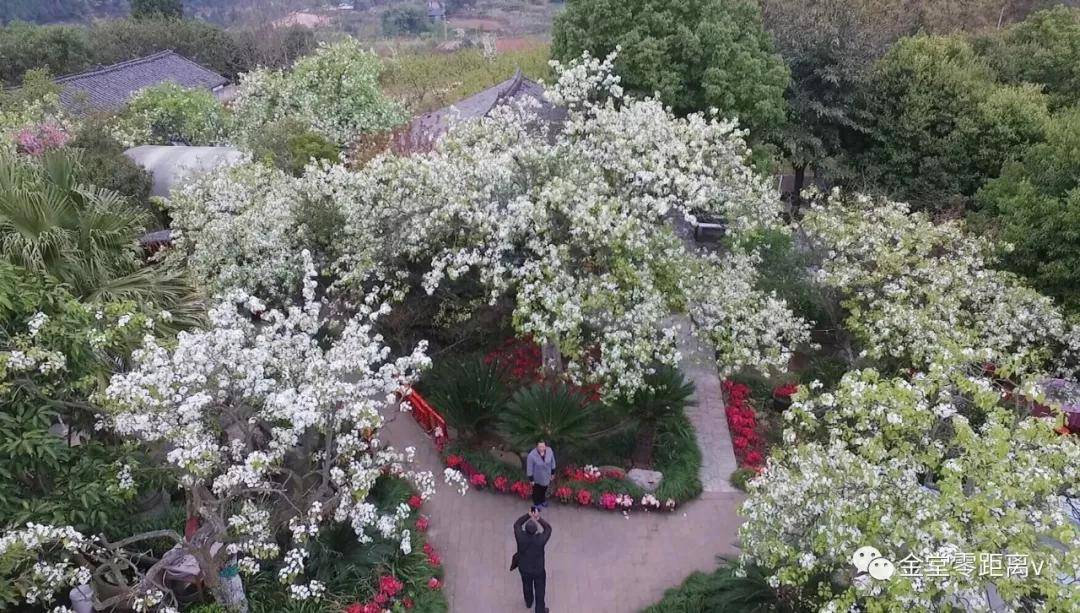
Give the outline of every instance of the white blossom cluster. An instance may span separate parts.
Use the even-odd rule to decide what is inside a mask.
[[[1011,370],[1032,370],[1057,357],[1059,368],[1069,368],[1080,354],[1080,331],[1067,322],[1052,300],[1023,285],[1016,276],[990,268],[994,246],[987,240],[966,234],[960,222],[935,223],[922,213],[911,214],[906,204],[873,199],[862,195],[845,195],[834,191],[826,206],[816,205],[806,215],[801,225],[824,260],[818,275],[819,280],[842,291],[849,315],[845,325],[864,342],[866,356],[921,368],[934,363],[993,363]]]
[[[178,243],[197,279],[219,292],[236,287],[282,300],[294,294],[300,274],[297,253],[308,248],[321,273],[332,273],[336,285],[364,295],[400,296],[408,262],[422,266],[424,288],[427,292],[471,274],[487,288],[491,302],[508,293],[514,298],[513,324],[518,332],[558,348],[574,380],[603,383],[606,392],[627,392],[640,388],[653,363],[677,363],[676,328],[669,322],[673,310],[690,310],[706,337],[719,344],[723,366],[768,368],[784,362],[793,345],[806,339],[805,325],[778,300],[754,289],[756,260],[736,253],[730,259],[702,258],[678,239],[670,223],[671,216],[691,217],[691,210],[725,217],[736,238],[759,228],[778,228],[781,205],[771,185],[746,163],[750,152],[734,123],[696,114],[680,119],[656,100],[624,97],[610,61],[587,57],[567,66],[555,66],[560,76],[547,92],[552,102],[565,107],[565,120],[553,125],[541,120],[539,105],[532,99],[501,106],[481,120],[457,123],[430,153],[408,157],[382,156],[356,172],[341,165],[315,164],[300,179],[252,166],[216,172],[197,183],[173,203],[175,225],[181,229]],[[340,220],[336,224],[317,226],[313,219]]]
[[[63,588],[90,583],[91,575],[89,570],[78,565],[76,556],[82,553],[97,550],[96,542],[69,526],[58,527],[29,523],[24,528],[7,531],[0,538],[0,565],[8,569],[23,568],[27,571],[22,573],[15,585],[24,601],[30,604],[51,602],[56,592]]]
[[[304,251],[308,273],[303,284],[304,304],[283,312],[266,308],[260,301],[236,289],[211,309],[209,330],[180,333],[173,346],[163,346],[150,335],[132,357],[132,371],[114,375],[104,395],[111,410],[108,422],[117,433],[150,443],[165,443],[167,461],[176,469],[179,481],[190,490],[203,488],[219,501],[232,501],[235,509],[222,517],[229,534],[217,534],[247,573],[259,568],[259,561],[280,556],[271,519],[281,496],[307,511],[289,520],[292,539],[280,577],[296,598],[316,598],[326,590],[320,584],[299,582],[311,537],[328,521],[349,523],[361,541],[369,541],[366,531],[373,528],[387,536],[397,536],[405,521],[399,510],[382,517],[365,497],[377,479],[387,471],[415,479],[429,496],[433,485],[430,475],[413,475],[402,468],[403,455],[381,447],[374,434],[383,422],[378,409],[396,401],[394,394],[429,363],[421,343],[411,355],[395,359],[371,328],[380,309],[363,309],[329,344],[319,341],[323,331],[322,304],[315,300],[312,264]],[[306,491],[286,482],[304,465],[324,481]]]
[[[953,396],[951,385],[925,377],[911,381],[881,378],[875,371],[847,374],[836,393],[797,394],[791,431],[799,443],[776,451],[762,474],[750,483],[750,496],[740,511],[748,521],[742,526],[743,561],[771,569],[774,586],[799,591],[813,576],[832,576],[831,586],[800,595],[818,608],[842,611],[869,601],[917,610],[938,610],[957,599],[971,604],[971,610],[988,610],[986,583],[991,580],[1008,606],[1019,611],[1023,598],[1038,598],[1051,610],[1067,610],[1077,596],[1075,584],[1062,583],[1059,578],[1073,576],[1080,563],[1080,529],[1067,518],[1062,497],[1080,495],[1074,472],[1080,464],[1080,444],[1053,431],[1052,421],[1030,418],[1018,421],[1012,412],[996,406],[997,398],[966,398],[980,408],[978,425],[960,413],[941,418],[934,410]],[[1046,565],[1040,576],[993,578],[951,573],[946,577],[911,578],[895,576],[887,583],[859,581],[849,560],[853,552],[864,545],[874,546],[895,564],[910,555],[923,560],[948,548],[965,552],[1022,555]]]

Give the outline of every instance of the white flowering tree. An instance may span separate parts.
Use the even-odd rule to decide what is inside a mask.
[[[784,446],[775,448],[763,473],[752,482],[744,513],[742,561],[765,569],[776,592],[801,605],[826,611],[966,608],[986,611],[998,597],[1011,609],[1071,610],[1080,604],[1080,531],[1065,501],[1080,496],[1075,470],[1080,464],[1080,441],[1060,434],[1061,414],[1033,417],[1034,403],[1046,401],[1036,384],[1048,371],[1071,372],[1075,368],[1076,332],[1048,299],[1023,286],[1016,277],[991,269],[991,245],[965,233],[958,223],[935,224],[901,204],[833,193],[826,207],[819,202],[806,215],[801,228],[823,260],[817,278],[840,292],[847,315],[845,323],[864,348],[859,358],[878,367],[848,372],[834,391],[802,387],[785,415]],[[893,564],[898,574],[886,580],[858,573],[850,559],[863,546],[873,547]]]
[[[465,277],[479,282],[492,302],[507,296],[513,301],[513,327],[545,345],[549,366],[578,380],[602,383],[608,393],[625,393],[641,387],[652,365],[678,361],[672,312],[690,313],[697,330],[716,344],[723,368],[783,366],[793,346],[807,339],[806,325],[779,300],[755,289],[756,259],[737,248],[740,240],[759,229],[780,227],[781,205],[771,185],[747,164],[749,151],[735,123],[697,114],[679,119],[657,100],[624,97],[610,61],[587,57],[568,66],[555,66],[560,76],[546,94],[565,114],[564,120],[549,124],[534,101],[501,106],[482,120],[458,123],[429,153],[408,157],[382,156],[356,172],[339,165],[313,165],[297,180],[253,169],[228,171],[203,179],[173,206],[187,256],[211,285],[267,288],[281,282],[274,295],[288,296],[295,292],[295,256],[300,242],[314,252],[321,269],[341,289],[367,295],[374,289],[403,291],[418,285],[429,293]],[[726,218],[736,247],[729,258],[705,257],[679,239],[670,221],[694,210]],[[317,218],[335,221],[315,230]]]
[[[1080,334],[1075,326],[1069,324],[1051,299],[1023,285],[1019,277],[992,268],[995,245],[987,239],[966,234],[961,222],[935,223],[922,213],[911,214],[906,204],[835,192],[824,206],[820,201],[808,211],[800,226],[822,258],[817,280],[840,291],[847,314],[845,325],[863,344],[862,357],[902,367],[922,368],[935,363],[993,363],[1007,372],[1037,369],[1056,363],[1057,370],[1073,368],[1080,348]]]
[[[131,371],[114,375],[103,397],[108,410],[102,425],[163,453],[165,467],[172,471],[185,492],[187,508],[198,526],[186,536],[163,530],[111,543],[62,528],[32,525],[0,539],[0,557],[8,568],[24,569],[16,578],[26,598],[47,601],[55,590],[93,577],[126,578],[131,588],[108,600],[108,604],[126,603],[138,610],[167,609],[176,605],[162,578],[166,567],[193,563],[218,602],[230,610],[246,610],[246,600],[235,571],[252,574],[267,560],[281,561],[278,577],[295,599],[319,598],[326,588],[303,575],[309,545],[322,526],[332,522],[348,524],[362,544],[374,538],[399,539],[404,553],[412,546],[404,521],[411,510],[404,504],[386,515],[366,498],[379,476],[390,474],[410,478],[424,498],[432,494],[433,476],[406,470],[411,449],[401,455],[379,442],[380,408],[396,406],[396,394],[428,363],[422,344],[410,355],[394,359],[373,329],[374,322],[388,307],[366,308],[343,324],[340,334],[327,336],[321,302],[316,301],[312,265],[307,260],[302,305],[278,312],[240,290],[228,294],[211,310],[209,330],[180,333],[174,345],[164,346],[150,336],[134,355]],[[125,548],[150,537],[174,539],[177,547],[150,565]]]
[[[1073,610],[1080,601],[1080,527],[1070,519],[1065,498],[1080,496],[1075,470],[1080,464],[1080,442],[1055,432],[1056,420],[1022,416],[1025,408],[1002,400],[991,379],[976,376],[888,378],[868,370],[847,373],[836,392],[799,391],[790,412],[785,449],[776,449],[763,474],[750,483],[750,497],[740,510],[747,520],[740,532],[744,561],[770,570],[770,585],[799,603],[830,612],[878,606],[882,609],[943,610],[952,604],[973,611],[989,610],[992,591],[1013,611],[1036,605],[1045,610]],[[856,549],[870,545],[892,562],[898,573],[885,581],[859,574],[850,561]]]
[[[270,123],[287,119],[301,122],[317,133],[343,147],[363,134],[388,130],[404,121],[405,115],[401,107],[381,93],[378,81],[381,66],[376,54],[363,49],[358,40],[347,37],[335,43],[322,43],[314,53],[298,60],[288,71],[260,68],[242,75],[236,95],[232,103],[235,136],[242,141],[251,138]]]
[[[499,107],[486,118],[457,125],[427,154],[403,158],[383,156],[353,178],[343,177],[343,252],[338,268],[346,280],[369,259],[373,219],[393,210],[407,226],[398,239],[400,257],[425,265],[422,286],[429,293],[447,282],[472,274],[489,291],[490,300],[512,295],[514,328],[544,345],[547,364],[579,380],[603,383],[607,392],[624,393],[641,387],[652,364],[676,362],[675,327],[669,322],[672,311],[691,311],[699,328],[717,344],[724,367],[765,367],[783,363],[790,346],[806,339],[805,325],[771,297],[755,290],[752,260],[739,253],[727,260],[703,257],[678,238],[669,220],[695,210],[725,217],[735,238],[779,224],[779,202],[769,184],[747,165],[748,149],[734,123],[700,115],[677,118],[657,100],[624,98],[610,61],[586,57],[568,66],[555,65],[559,80],[547,91],[548,100],[566,111],[565,120],[553,125],[543,121],[535,104],[524,102]]]

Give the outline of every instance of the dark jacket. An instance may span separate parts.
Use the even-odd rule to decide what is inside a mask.
[[[527,513],[517,520],[514,525],[514,533],[517,544],[517,550],[519,557],[518,565],[521,572],[527,574],[538,574],[545,571],[545,558],[544,549],[551,536],[552,530],[550,524],[540,517],[538,521],[543,530],[531,535],[525,531],[524,524],[530,519]]]

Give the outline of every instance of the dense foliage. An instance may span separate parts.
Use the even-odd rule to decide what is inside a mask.
[[[0,28],[0,79],[7,85],[18,84],[29,69],[46,69],[53,75],[69,74],[152,54],[164,50],[172,50],[232,79],[258,66],[273,68],[286,66],[315,47],[314,33],[303,27],[223,29],[207,22],[191,19],[122,19],[97,21],[81,26],[39,26],[16,22]]]
[[[685,0],[678,2],[659,0],[570,0],[565,11],[557,17],[553,37],[553,56],[565,62],[587,52],[599,58],[620,49],[616,69],[628,91],[646,96],[655,94],[678,113],[701,112],[716,107],[724,117],[738,118],[740,125],[760,139],[785,121],[784,91],[788,84],[788,70],[774,50],[769,36],[762,28],[759,9],[751,2],[711,0]]]
[[[902,40],[875,66],[865,95],[869,134],[866,149],[860,154],[858,165],[866,174],[866,184],[880,188],[899,200],[908,201],[917,209],[936,210],[966,207],[984,181],[999,174],[1002,164],[1025,147],[1044,138],[1048,120],[1047,100],[1034,85],[1002,86],[968,42],[958,36],[942,37],[921,36]]]
[[[1041,291],[1060,300],[1073,313],[1080,309],[1080,188],[1080,109],[1060,112],[1051,120],[1046,141],[1032,147],[1018,160],[1005,166],[1000,177],[989,181],[977,195],[981,210],[1000,225],[1000,237],[1014,247],[1002,256],[1006,264],[1015,271],[1031,280]]]
[[[1069,469],[1080,457],[1080,442],[1057,432],[1061,417],[1037,418],[1031,410],[1043,398],[1035,382],[1048,374],[1075,378],[1080,336],[1048,299],[1023,286],[1014,276],[991,269],[993,248],[987,241],[966,235],[958,222],[937,225],[902,205],[834,194],[827,207],[814,207],[803,224],[822,259],[818,280],[841,291],[848,326],[863,346],[857,361],[867,367],[850,370],[834,390],[815,382],[799,390],[785,418],[784,445],[776,448],[761,475],[749,483],[750,497],[741,510],[748,520],[741,531],[745,562],[767,570],[769,584],[797,606],[840,610],[874,604],[935,610],[959,599],[978,609],[987,608],[986,577],[962,570],[960,554],[1006,553],[1046,564],[1041,573],[995,577],[993,583],[1008,607],[1021,608],[1023,602],[1039,602],[1051,609],[1067,609],[1076,599],[1075,589],[1057,578],[1076,566],[1080,531],[1069,519],[1065,498],[1079,495]],[[857,573],[850,560],[856,548],[875,546],[899,568],[904,560],[950,559],[944,578],[897,575],[885,583]]]
[[[504,106],[483,121],[459,125],[427,156],[376,158],[357,174],[337,165],[313,168],[297,181],[262,169],[233,168],[203,178],[174,203],[180,246],[200,282],[210,287],[247,287],[282,300],[296,293],[296,254],[305,246],[341,289],[358,288],[373,282],[395,292],[420,289],[432,293],[441,286],[473,274],[491,301],[508,294],[514,301],[513,323],[519,334],[544,340],[554,367],[580,382],[602,382],[608,391],[637,389],[653,363],[674,364],[676,331],[666,322],[672,308],[690,310],[698,332],[718,344],[720,364],[760,367],[785,363],[791,346],[806,339],[805,327],[779,300],[756,290],[754,259],[741,250],[724,257],[703,257],[688,250],[665,222],[667,213],[695,209],[726,216],[736,237],[778,223],[770,185],[747,166],[748,150],[732,123],[696,115],[677,119],[659,101],[624,98],[610,62],[591,58],[565,68],[550,96],[570,112],[565,123],[546,138],[531,106]],[[316,227],[340,229],[329,242]],[[397,272],[404,261],[415,267],[415,276]]]
[[[404,115],[400,107],[382,94],[378,86],[381,63],[374,54],[364,50],[358,40],[348,38],[336,43],[321,45],[316,52],[300,60],[289,71],[257,69],[243,75],[233,106],[235,111],[237,138],[251,139],[268,124],[288,119],[301,122],[317,133],[340,146],[347,145],[362,134],[387,130],[403,122]]]
[[[177,144],[203,146],[220,144],[225,139],[226,117],[224,107],[208,89],[186,89],[172,82],[142,89],[129,101],[117,119],[114,132],[116,139],[127,147],[145,144]]]

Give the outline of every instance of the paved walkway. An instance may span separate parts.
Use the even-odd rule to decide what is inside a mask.
[[[676,586],[694,571],[715,569],[718,556],[737,556],[737,529],[741,522],[735,512],[745,497],[728,482],[736,463],[725,415],[722,392],[712,352],[690,333],[690,322],[684,317],[671,320],[680,326],[679,349],[682,355],[681,369],[695,384],[695,405],[687,411],[703,456],[701,476],[705,492],[673,513],[633,512],[628,518],[616,513],[553,504],[544,514],[554,531],[546,550],[547,582],[547,606],[555,613],[634,613],[659,600],[666,589]],[[443,465],[433,445],[408,413],[397,413],[389,416],[382,437],[400,450],[409,445],[416,447],[415,469],[434,472],[439,488],[423,509],[431,518],[429,536],[447,568],[445,586],[452,613],[499,613],[525,610],[518,573],[507,571],[515,547],[511,529],[515,519],[528,511],[529,503],[512,496],[473,491],[464,496],[441,481]],[[688,225],[677,219],[676,230],[688,243],[693,244]]]
[[[634,613],[659,600],[666,589],[675,586],[694,571],[715,569],[717,555],[737,556],[737,529],[740,522],[735,512],[743,497],[742,493],[711,490],[672,513],[633,512],[628,518],[616,513],[553,504],[545,513],[554,530],[546,551],[548,606],[553,612]],[[442,557],[446,570],[445,588],[453,613],[497,613],[525,610],[519,576],[507,570],[514,547],[512,522],[528,510],[528,503],[514,497],[473,490],[464,496],[441,481],[443,466],[434,446],[408,413],[389,415],[381,437],[399,449],[411,445],[416,448],[415,469],[432,471],[437,477],[437,493],[426,503],[423,511],[431,517],[430,540]]]
[[[695,384],[695,405],[687,409],[687,415],[694,427],[699,448],[702,453],[702,466],[700,475],[705,492],[738,492],[730,483],[730,476],[737,467],[732,442],[727,423],[723,395],[713,352],[691,333],[689,320],[686,316],[673,317],[673,322],[681,327],[678,342],[679,350],[682,355],[681,370]]]

